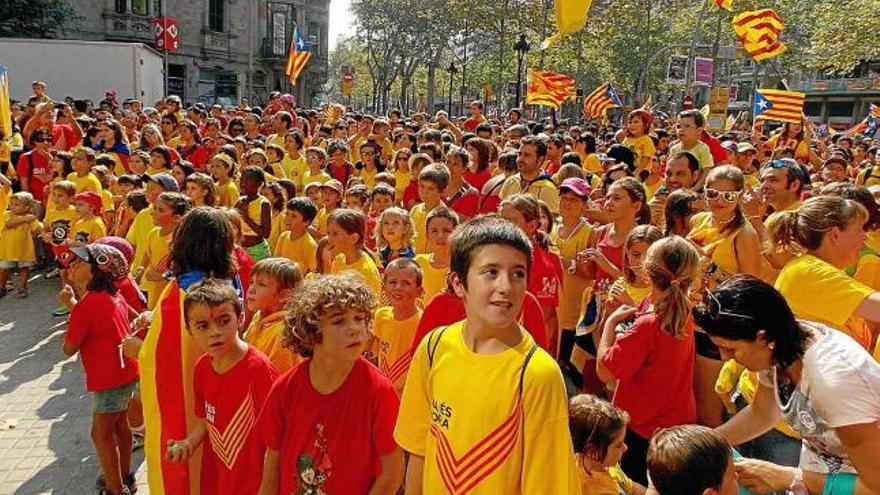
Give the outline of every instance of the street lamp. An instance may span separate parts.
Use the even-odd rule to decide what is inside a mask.
[[[524,56],[530,50],[530,46],[526,39],[525,35],[521,33],[519,40],[515,43],[513,48],[517,52],[518,60],[517,76],[516,95],[516,108],[520,108],[520,95],[522,83],[522,68]]]
[[[453,114],[452,105],[452,100],[453,84],[454,76],[458,71],[454,63],[450,63],[450,65],[447,69],[449,76],[449,81],[448,104],[448,109],[449,115],[451,118]]]

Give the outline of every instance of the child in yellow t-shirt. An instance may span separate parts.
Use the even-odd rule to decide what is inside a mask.
[[[653,140],[648,135],[653,121],[653,117],[649,111],[639,109],[633,111],[629,114],[626,129],[626,136],[623,141],[623,144],[631,149],[636,156],[636,161],[635,165],[638,170],[646,170],[650,171],[652,165],[651,161],[656,151]]]
[[[65,180],[69,175],[73,174],[72,161],[72,154],[64,151],[56,151],[50,163],[52,178],[48,188],[47,195],[46,212],[52,211],[55,206],[51,193],[53,185],[57,183]],[[74,194],[77,192],[74,183]]]
[[[73,152],[72,159],[72,165],[74,172],[68,175],[67,179],[75,184],[77,192],[91,191],[100,194],[102,190],[101,184],[97,176],[92,172],[92,168],[96,163],[96,155],[90,148],[82,147]]]
[[[106,226],[102,215],[103,209],[103,204],[99,194],[92,191],[78,192],[74,197],[74,204],[77,215],[77,219],[71,227],[70,237],[71,239],[69,243],[71,247],[79,247],[84,246],[106,235]]]
[[[628,414],[604,400],[590,394],[581,394],[572,398],[569,403],[569,425],[576,455],[581,469],[582,495],[627,495],[644,494],[646,489],[630,480],[620,468],[619,463],[626,448],[625,440],[627,424],[629,420]]]
[[[32,236],[40,233],[42,226],[34,214],[35,200],[29,192],[18,192],[11,195],[9,202],[9,210],[3,213],[2,228],[0,232],[0,294],[6,294],[6,284],[9,280],[11,271],[17,268],[19,272],[19,281],[16,291],[19,298],[28,297],[27,285],[30,268],[36,260],[36,253]]]
[[[272,175],[274,179],[269,180],[285,179],[288,178],[281,162],[284,156],[284,151],[282,147],[274,144],[271,144],[266,147],[265,156],[267,162],[263,168],[267,173]]]
[[[335,274],[347,271],[351,271],[360,276],[364,283],[371,288],[378,299],[381,295],[381,280],[377,266],[373,258],[365,249],[363,244],[365,235],[365,215],[359,211],[348,209],[337,209],[329,217],[327,223],[327,233],[332,251],[335,255],[330,268],[330,273]]]
[[[320,209],[316,217],[316,229],[319,236],[323,236],[326,233],[327,221],[330,215],[337,209],[342,206],[344,187],[341,182],[335,179],[331,179],[321,185],[320,189],[323,208]]]
[[[327,155],[325,150],[319,147],[309,147],[306,151],[306,164],[308,168],[304,173],[302,180],[304,186],[311,183],[315,182],[322,184],[332,179],[332,178],[323,168],[327,160]]]
[[[157,302],[166,283],[164,275],[169,268],[170,243],[175,229],[190,208],[190,202],[184,195],[174,192],[163,192],[159,196],[152,210],[152,219],[154,227],[147,236],[145,252],[140,264],[133,272],[136,279],[143,277],[141,288],[147,295],[147,307],[152,310]]]
[[[284,217],[285,217],[286,194],[284,188],[276,181],[265,183],[259,193],[269,201],[271,208],[271,225],[269,238],[267,239],[270,248],[270,252],[273,251],[281,234],[286,230]]]
[[[414,246],[416,254],[429,253],[431,249],[427,240],[426,225],[427,215],[435,208],[442,204],[446,194],[450,176],[448,169],[442,165],[427,166],[419,173],[419,195],[422,201],[410,209],[410,215],[415,225],[415,233]]]
[[[235,172],[235,164],[232,158],[224,153],[217,153],[210,161],[209,168],[212,178],[216,181],[218,206],[233,207],[237,204],[240,196],[239,190],[233,179]]]
[[[43,221],[44,231],[41,237],[43,242],[50,247],[60,265],[64,267],[65,263],[60,258],[68,245],[73,224],[77,221],[78,217],[76,209],[72,204],[75,196],[75,185],[69,181],[63,180],[52,184],[50,191],[50,197],[55,205],[54,209],[47,211]],[[67,268],[60,268],[46,274],[46,278],[53,278],[60,275],[62,289],[67,283]],[[61,306],[54,312],[52,316],[62,316],[69,313],[66,307]]]
[[[416,303],[422,294],[422,274],[420,268],[410,258],[399,258],[390,262],[385,269],[382,286],[384,299],[389,305],[376,309],[372,331],[374,336],[372,350],[375,362],[382,373],[391,381],[398,393],[402,392],[412,356],[412,341],[422,314]]]
[[[613,306],[605,310],[607,315],[619,305],[636,306],[651,292],[651,285],[643,266],[643,260],[650,245],[663,237],[663,233],[656,227],[652,225],[641,225],[634,228],[627,237],[624,244],[624,257],[623,276],[617,279],[609,289],[609,296],[607,303]]]
[[[417,254],[414,260],[422,270],[423,278],[423,300],[426,305],[433,297],[447,287],[447,280],[449,272],[450,256],[449,238],[452,233],[459,223],[459,217],[454,211],[444,205],[435,208],[428,214],[426,222],[427,241],[433,248],[433,252],[429,254]]]
[[[235,208],[242,217],[242,245],[255,262],[271,256],[271,252],[268,240],[271,233],[272,221],[272,208],[268,199],[261,195],[260,191],[265,182],[265,175],[263,170],[256,166],[251,165],[245,167],[242,171],[240,181],[242,195],[236,203]]]
[[[492,216],[478,217],[459,227],[451,238],[451,280],[466,309],[466,320],[431,331],[415,349],[404,389],[394,435],[397,444],[410,454],[407,479],[420,479],[424,495],[435,495],[458,492],[462,486],[468,486],[470,495],[537,493],[572,494],[580,491],[568,420],[568,408],[562,376],[554,358],[537,346],[533,338],[518,323],[528,284],[528,264],[532,249],[530,241],[520,229],[508,221]],[[480,470],[467,469],[465,465],[481,466]]]
[[[273,256],[286,258],[296,263],[304,276],[317,271],[317,243],[308,230],[317,213],[317,208],[309,198],[301,197],[294,197],[287,202],[284,219],[287,230],[280,235],[273,252]]]
[[[303,360],[302,357],[283,347],[281,335],[285,320],[285,306],[302,280],[302,275],[294,262],[284,258],[266,258],[256,263],[252,268],[246,297],[247,309],[252,315],[252,320],[243,336],[245,341],[252,345],[267,356],[281,375]]]

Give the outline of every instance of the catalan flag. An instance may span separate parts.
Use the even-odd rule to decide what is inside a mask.
[[[861,134],[872,135],[876,133],[878,124],[880,121],[880,106],[872,103],[869,108],[869,114],[857,125],[845,131],[845,134],[850,135],[856,135]]]
[[[3,136],[8,137],[12,135],[12,125],[9,92],[9,76],[7,68],[3,66],[0,66],[0,130]]]
[[[573,96],[575,92],[575,83],[574,79],[568,76],[548,71],[541,71],[534,69],[530,69],[528,77],[528,90],[526,100],[527,104],[551,106],[558,109],[562,103]]]
[[[772,120],[791,123],[798,123],[802,122],[803,116],[803,109],[805,94],[798,92],[784,90],[768,89],[757,89],[755,96],[755,100],[754,115],[756,120]]]
[[[583,114],[588,118],[597,118],[604,117],[608,108],[621,105],[622,104],[618,96],[613,89],[610,83],[605,83],[600,86],[585,98],[583,104]]]
[[[787,47],[778,40],[784,25],[780,16],[772,9],[762,9],[764,10],[744,12],[735,16],[732,22],[735,33],[745,48],[756,61],[760,61],[777,56],[786,51]]]
[[[733,0],[708,0],[712,3],[713,3],[726,10],[731,11],[733,10]]]
[[[306,49],[306,44],[301,35],[300,26],[295,26],[292,38],[287,61],[285,69],[285,73],[288,77],[291,85],[295,85],[299,75],[311,56],[311,52]]]

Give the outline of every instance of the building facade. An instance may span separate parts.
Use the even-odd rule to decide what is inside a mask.
[[[202,101],[208,103],[236,104],[241,98],[249,98],[252,104],[265,104],[269,92],[276,90],[294,94],[299,105],[310,106],[319,103],[323,97],[323,88],[328,76],[328,30],[329,0],[79,0],[70,4],[82,18],[59,37],[89,40],[139,42],[154,46],[154,18],[161,16],[173,18],[178,22],[178,50],[168,53],[168,92],[179,96],[187,103]],[[290,86],[283,72],[294,25],[299,25],[313,55],[300,76],[295,87]]]

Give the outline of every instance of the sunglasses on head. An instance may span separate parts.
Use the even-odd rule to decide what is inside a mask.
[[[780,169],[785,168],[787,167],[787,163],[785,161],[777,159],[778,160],[772,160],[768,165],[767,163],[767,167],[774,169]]]
[[[754,321],[754,317],[747,315],[743,315],[722,310],[720,302],[714,294],[708,288],[704,288],[705,300],[705,304],[708,315],[714,320],[718,320],[721,316]]]
[[[705,188],[704,190],[706,198],[709,200],[716,200],[719,198],[728,203],[736,202],[741,191],[721,191],[714,189],[709,188]]]

